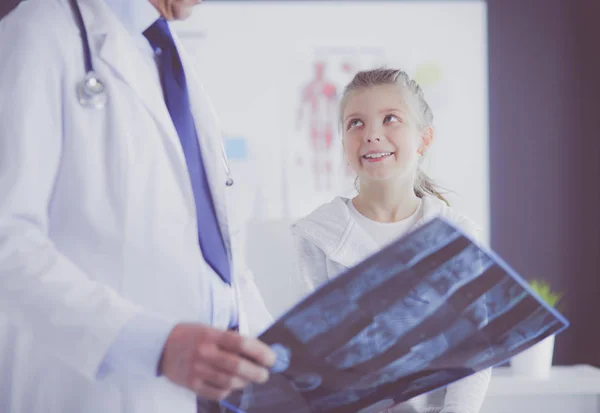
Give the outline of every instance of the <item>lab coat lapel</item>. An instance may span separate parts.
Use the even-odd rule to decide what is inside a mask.
[[[160,79],[148,63],[137,47],[129,32],[125,29],[103,0],[79,0],[83,16],[85,20],[93,56],[98,56],[100,61],[106,64],[113,73],[109,74],[117,77],[125,84],[117,86],[128,87],[138,97],[141,103],[153,117],[161,137],[166,141],[166,145],[170,148],[169,152],[173,158],[173,165],[178,175],[178,179],[182,192],[186,194],[187,204],[191,213],[195,214],[194,208],[195,204],[184,154],[178,135],[164,100]],[[109,106],[110,102],[111,89],[109,89]]]
[[[98,56],[100,60],[110,67],[116,76],[122,80],[137,96],[156,121],[162,135],[166,138],[177,148],[176,152],[180,162],[185,166],[185,158],[181,149],[176,130],[174,126],[165,103],[159,79],[153,71],[133,40],[130,33],[125,29],[117,18],[103,1],[95,0],[80,0],[82,12],[87,28],[93,55]]]
[[[231,261],[231,244],[227,214],[225,184],[227,177],[224,168],[224,156],[222,144],[222,137],[216,115],[197,74],[190,56],[185,52],[179,39],[174,35],[175,40],[185,71],[192,112],[194,116],[199,143],[201,149],[203,161],[209,184],[217,217],[227,252]]]
[[[181,182],[187,183],[190,201],[193,206],[193,196],[189,182],[184,154],[175,128],[164,101],[159,79],[154,76],[130,35],[102,0],[80,0],[82,10],[88,31],[93,54],[98,56],[131,88],[154,118],[163,135],[170,143],[176,155],[181,175]],[[192,64],[174,33],[175,39],[185,70],[191,107],[195,120],[199,142],[217,216],[227,251],[231,258],[231,250],[224,189],[226,177],[223,168],[220,132],[213,109],[205,94]]]

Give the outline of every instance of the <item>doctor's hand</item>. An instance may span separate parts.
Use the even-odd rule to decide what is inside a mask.
[[[264,343],[256,339],[245,337],[231,331],[224,331],[199,324],[182,324],[177,325],[170,334],[165,345],[159,367],[159,372],[176,384],[183,386],[196,393],[199,397],[209,400],[216,401],[224,399],[234,390],[241,389],[252,383],[263,383],[267,381],[269,376],[268,368],[272,367],[276,359],[275,353]]]

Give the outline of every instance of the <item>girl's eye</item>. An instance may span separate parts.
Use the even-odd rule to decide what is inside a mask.
[[[399,118],[393,115],[386,115],[383,120],[384,123],[392,122],[398,122],[400,121]]]
[[[347,129],[349,129],[358,126],[362,125],[362,121],[358,119],[352,119],[348,124]]]

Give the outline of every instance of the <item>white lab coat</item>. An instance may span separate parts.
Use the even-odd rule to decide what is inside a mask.
[[[211,298],[199,287],[200,269],[204,264],[198,245],[194,201],[183,152],[163,99],[160,82],[143,59],[130,36],[102,0],[79,0],[89,35],[95,68],[108,85],[110,103],[101,111],[81,107],[76,98],[76,85],[84,75],[82,44],[67,0],[28,0],[0,23],[0,232],[0,413],[194,413],[195,395],[161,378],[142,378],[131,375],[96,379],[97,370],[120,329],[139,312],[150,312],[169,321],[187,320],[210,323],[211,315],[204,311]],[[187,57],[182,52],[193,111],[218,218],[230,256],[237,240],[230,234],[226,209],[226,178],[221,157],[219,128],[209,103]],[[265,308],[237,253],[231,267],[237,280],[236,291],[250,302],[253,323],[258,331],[270,320]],[[241,310],[240,321],[242,332],[248,333],[248,319]]]

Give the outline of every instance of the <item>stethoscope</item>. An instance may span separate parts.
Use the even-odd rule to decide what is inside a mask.
[[[85,76],[77,85],[77,97],[81,107],[101,110],[105,108],[108,100],[108,95],[104,81],[101,78],[94,70],[87,31],[79,5],[77,0],[69,0],[75,16],[75,20],[81,34],[84,58]],[[224,145],[221,140],[222,163],[227,177],[225,185],[230,187],[234,184],[228,162]]]

